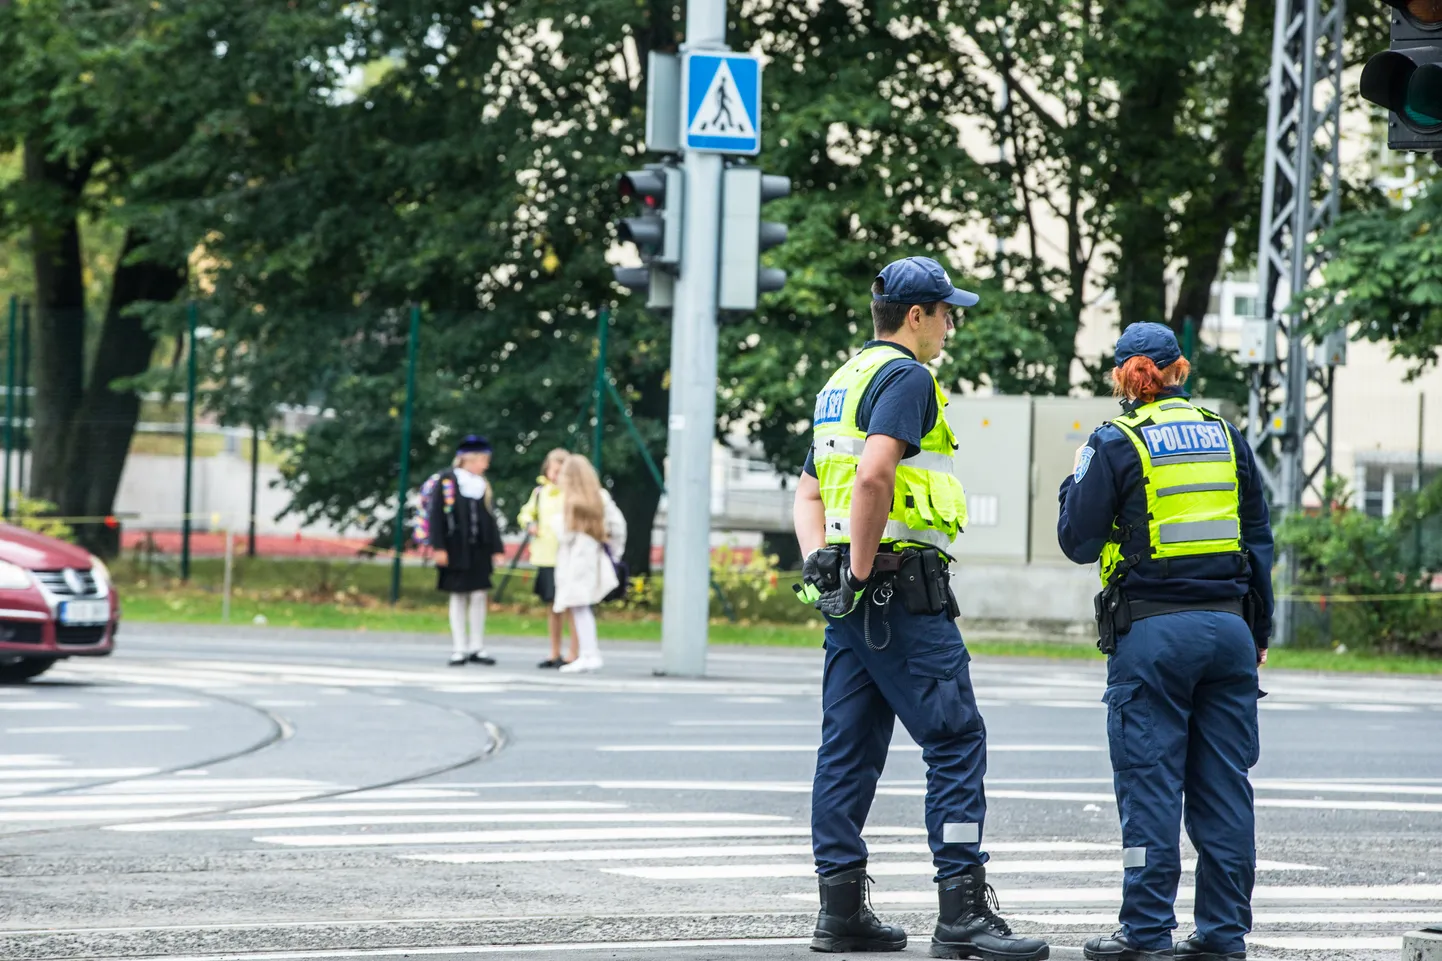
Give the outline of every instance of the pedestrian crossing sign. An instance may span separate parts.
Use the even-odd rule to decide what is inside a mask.
[[[718,54],[693,53],[686,55],[686,63],[682,72],[683,82],[682,102],[685,110],[683,147],[687,150],[734,154],[754,155],[760,152],[760,63],[757,55],[727,52]]]

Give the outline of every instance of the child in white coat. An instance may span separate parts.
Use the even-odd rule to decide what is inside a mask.
[[[563,673],[591,672],[601,669],[602,659],[599,650],[593,608],[619,585],[614,563],[624,550],[627,531],[624,517],[609,495],[601,486],[595,470],[585,457],[571,454],[563,463],[557,480],[563,497],[562,522],[555,567],[555,597],[552,608],[556,613],[571,612],[580,657],[560,668]]]

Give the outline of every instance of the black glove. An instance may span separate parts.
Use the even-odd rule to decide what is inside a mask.
[[[810,604],[823,613],[836,617],[843,617],[856,607],[868,583],[857,580],[851,572],[848,555],[840,546],[833,545],[814,552],[807,557],[803,566],[803,584],[792,586],[799,599]]]
[[[816,606],[821,612],[833,617],[843,617],[855,609],[861,601],[869,582],[859,580],[854,576],[848,561],[841,565],[840,582],[834,590],[823,593]]]

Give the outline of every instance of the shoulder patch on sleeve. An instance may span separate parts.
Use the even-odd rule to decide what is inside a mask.
[[[1078,483],[1083,479],[1096,452],[1094,448],[1088,446],[1081,451],[1080,460],[1074,472],[1074,482]]]

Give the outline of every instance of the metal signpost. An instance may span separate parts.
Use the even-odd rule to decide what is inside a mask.
[[[646,150],[663,155],[661,162],[624,174],[619,183],[622,196],[644,204],[641,216],[624,219],[617,227],[620,240],[635,244],[646,266],[615,268],[617,284],[646,293],[646,306],[672,314],[672,337],[663,613],[662,674],[696,676],[705,674],[709,602],[711,468],[716,419],[718,312],[754,310],[760,293],[783,287],[785,272],[759,267],[760,252],[785,240],[785,226],[760,222],[760,205],[790,192],[790,182],[741,163],[728,167],[727,158],[756,156],[761,146],[761,63],[757,54],[731,52],[726,46],[726,0],[693,0],[687,6],[686,41],[679,56],[652,52],[648,60]]]

